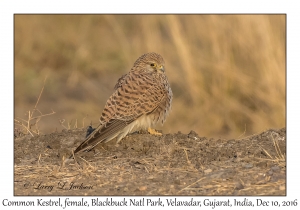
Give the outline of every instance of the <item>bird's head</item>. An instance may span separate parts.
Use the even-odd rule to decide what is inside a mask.
[[[133,67],[132,70],[145,71],[149,72],[153,73],[152,72],[156,73],[161,74],[165,73],[165,64],[163,59],[162,56],[156,53],[146,53],[138,58],[135,62]]]

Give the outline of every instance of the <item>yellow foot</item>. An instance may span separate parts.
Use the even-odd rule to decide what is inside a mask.
[[[149,127],[148,130],[149,133],[153,135],[157,135],[160,136],[163,134],[156,131],[156,130]]]

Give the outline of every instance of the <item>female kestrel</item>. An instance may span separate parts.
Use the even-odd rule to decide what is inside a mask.
[[[117,137],[117,143],[129,133],[141,129],[147,129],[159,122],[164,123],[171,107],[171,105],[173,94],[165,72],[165,64],[162,56],[156,53],[147,53],[138,58],[135,62],[129,73],[125,74],[120,78],[115,86],[115,91],[109,98],[107,101],[101,116],[99,126],[92,131],[81,144],[75,149],[74,154],[83,150],[90,150],[101,142],[107,142]],[[152,129],[148,129],[149,133]]]

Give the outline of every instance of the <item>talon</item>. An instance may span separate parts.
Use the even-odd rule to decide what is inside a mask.
[[[149,127],[148,130],[149,134],[161,136],[163,134],[156,131],[156,130]]]

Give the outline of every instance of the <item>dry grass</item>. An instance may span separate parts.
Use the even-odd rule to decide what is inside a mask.
[[[154,51],[162,54],[166,62],[167,72],[174,94],[173,110],[163,129],[165,133],[181,131],[185,133],[194,130],[202,136],[217,136],[238,138],[246,129],[245,136],[267,129],[284,127],[286,120],[285,94],[286,36],[286,15],[280,15],[15,15],[15,116],[21,116],[36,103],[36,92],[40,87],[45,75],[49,75],[48,82],[44,92],[43,104],[39,105],[42,113],[50,107],[57,111],[59,117],[69,122],[76,119],[83,119],[86,115],[90,116],[87,120],[97,124],[101,112],[107,99],[112,92],[114,84],[120,76],[128,71],[137,57],[146,52]],[[49,132],[61,127],[56,117],[49,116],[47,121],[40,122],[40,131]]]
[[[271,133],[271,136],[275,151],[276,151],[276,155],[274,156],[273,156],[269,153],[267,149],[264,148],[259,145],[259,146],[265,153],[269,158],[268,161],[272,161],[276,163],[278,165],[282,167],[286,167],[286,154],[282,152],[280,147],[279,145],[279,141],[285,141],[284,136],[282,139],[276,132],[272,132],[274,133]]]
[[[148,134],[129,135],[117,148],[113,142],[102,145],[93,152],[76,155],[73,159],[65,159],[70,155],[72,148],[66,148],[68,141],[72,141],[85,133],[83,129],[46,135],[42,135],[37,138],[20,138],[15,140],[15,195],[22,195],[112,195],[251,195],[285,195],[286,171],[285,146],[286,140],[285,129],[277,130],[269,130],[255,136],[248,137],[242,140],[205,139],[197,140],[184,134],[168,135],[163,137],[152,136]],[[45,185],[56,185],[60,182],[75,183],[96,186],[91,190],[80,191],[76,190],[65,191],[56,187],[53,191],[49,192],[43,189],[34,189],[38,186],[23,187],[25,183],[37,184],[41,182]]]
[[[29,134],[33,137],[35,135],[39,135],[40,133],[39,127],[38,124],[41,119],[41,118],[55,114],[55,113],[52,109],[50,113],[44,114],[38,109],[38,105],[44,89],[46,81],[46,78],[44,81],[44,84],[41,90],[37,100],[33,109],[28,111],[27,118],[28,119],[23,119],[17,116],[16,115],[16,119],[14,119],[15,129],[15,133],[16,137],[18,134]],[[34,114],[38,111],[38,115]]]

